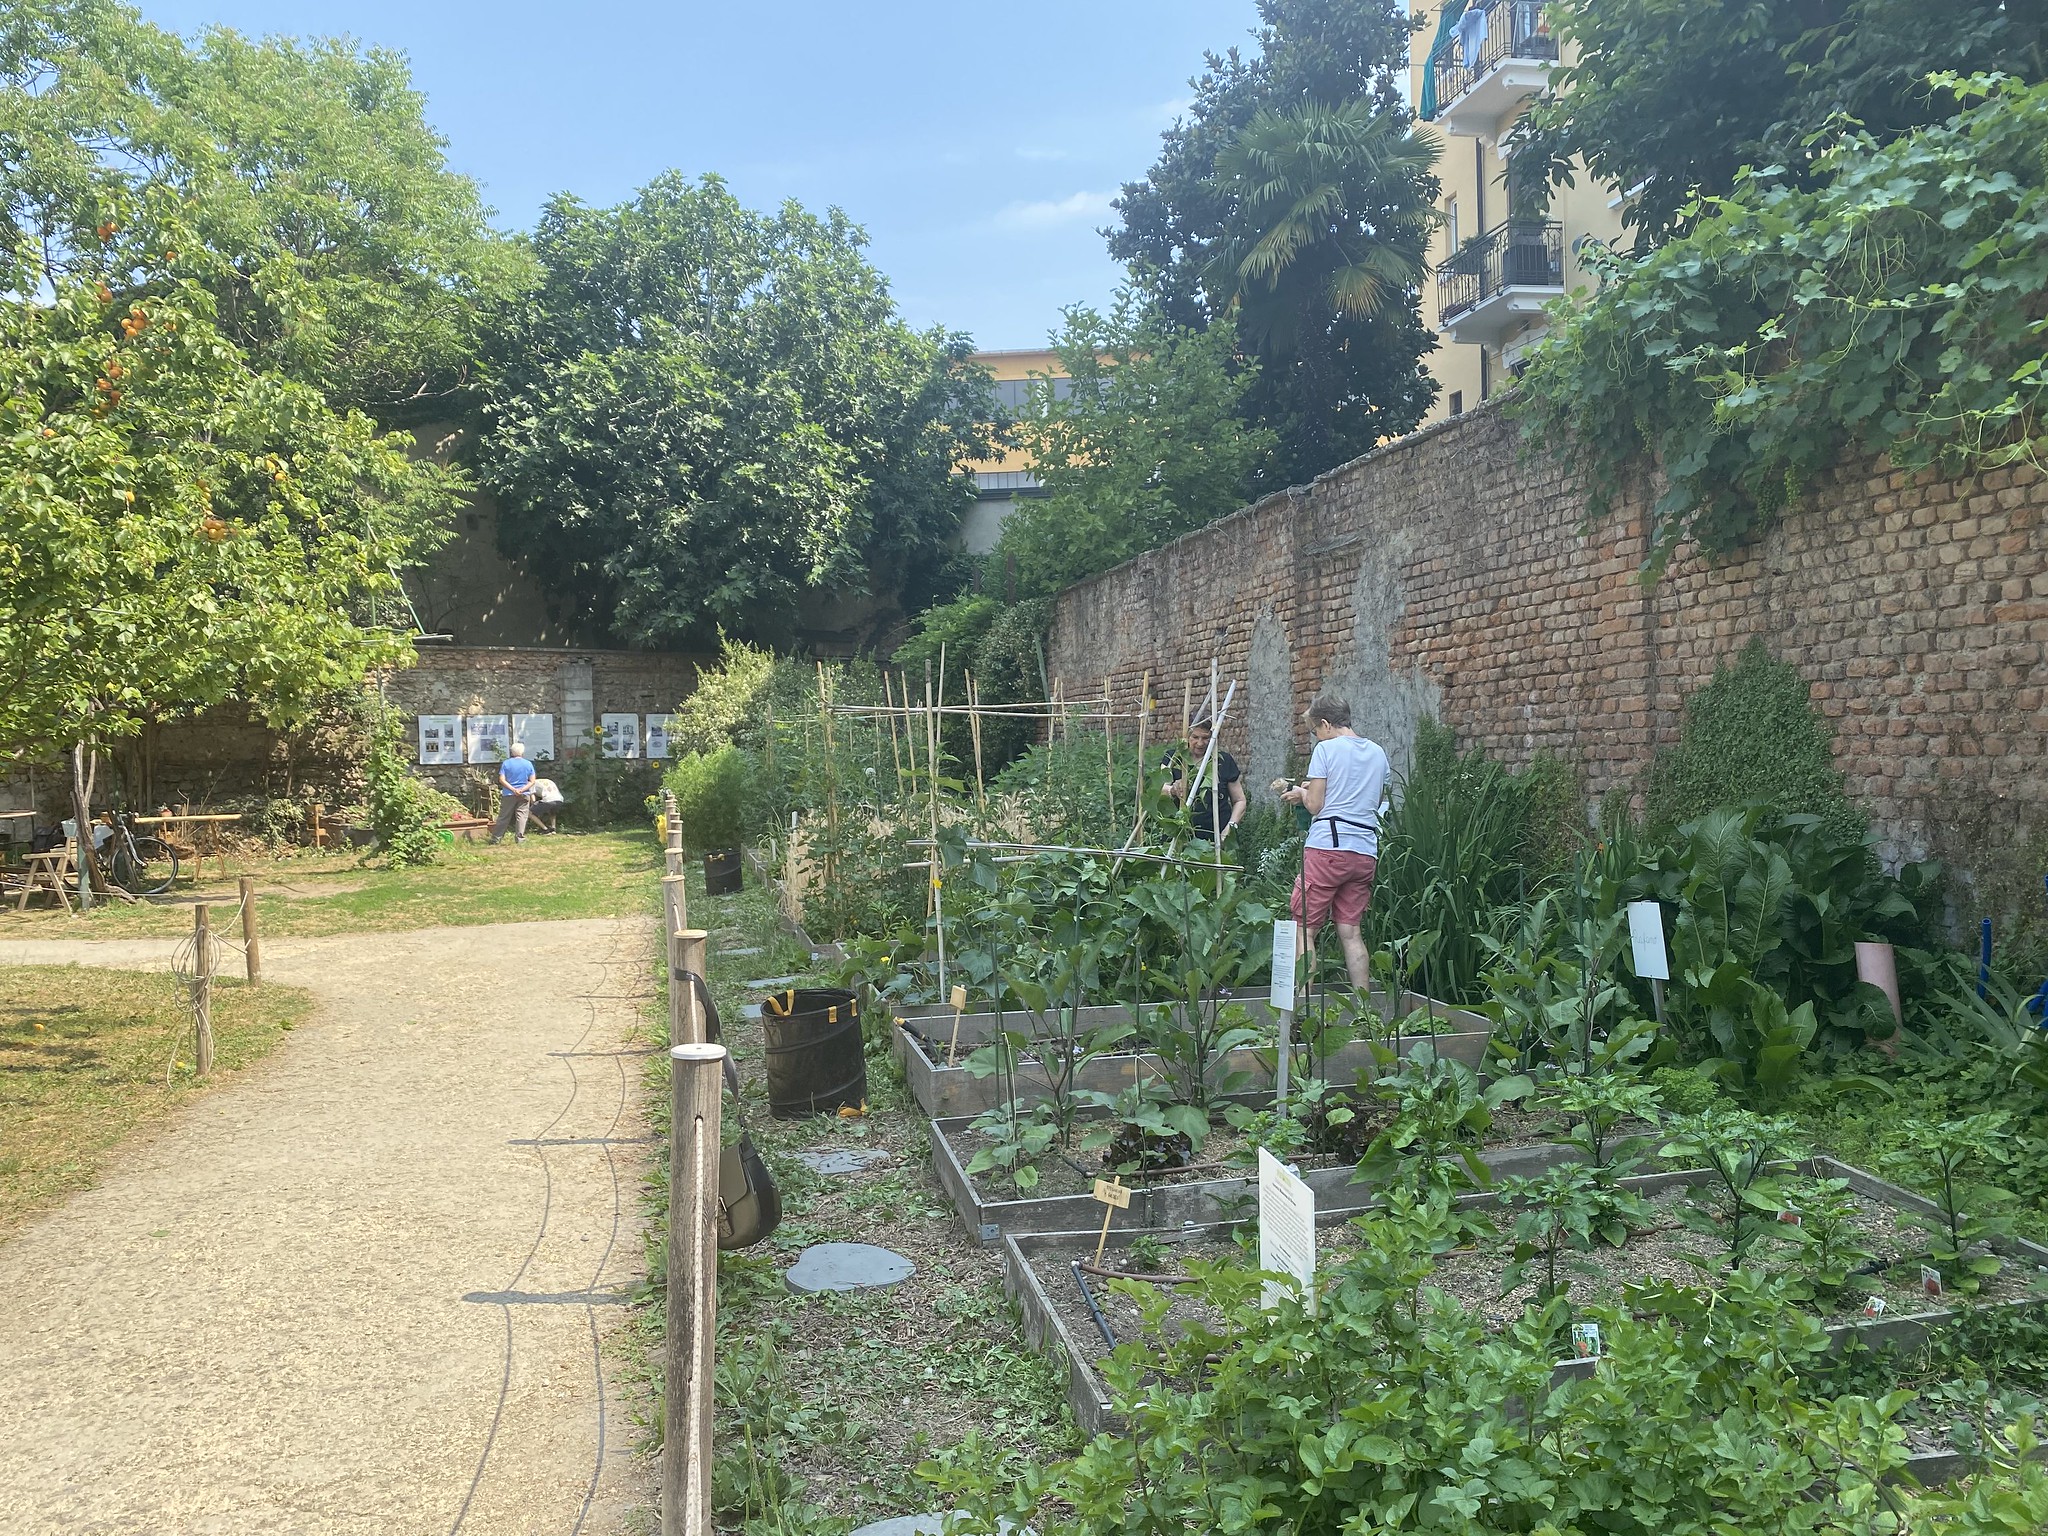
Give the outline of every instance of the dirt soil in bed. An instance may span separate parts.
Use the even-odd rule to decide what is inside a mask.
[[[1567,1271],[1572,1300],[1582,1304],[1619,1303],[1626,1285],[1657,1281],[1691,1285],[1709,1284],[1726,1255],[1721,1240],[1679,1225],[1679,1213],[1689,1196],[1681,1189],[1650,1198],[1651,1226],[1617,1250],[1603,1245],[1591,1253],[1571,1255],[1592,1272]],[[1867,1297],[1883,1297],[1886,1316],[1906,1315],[1958,1303],[1962,1298],[1929,1296],[1920,1288],[1918,1256],[1925,1238],[1891,1207],[1859,1198],[1859,1224],[1866,1248],[1899,1261],[1882,1274],[1853,1276],[1841,1299],[1813,1308],[1827,1324],[1860,1320]],[[1431,1284],[1499,1328],[1536,1299],[1533,1284],[1505,1292],[1500,1279],[1513,1254],[1505,1238],[1442,1256]],[[1081,1292],[1068,1260],[1093,1258],[1078,1249],[1072,1254],[1035,1254],[1037,1277],[1075,1340],[1092,1361],[1110,1350]],[[1162,1272],[1183,1275],[1190,1260],[1255,1266],[1256,1252],[1247,1226],[1245,1245],[1233,1239],[1168,1240]],[[1089,1275],[1087,1284],[1119,1344],[1138,1337],[1142,1310],[1136,1300],[1112,1291],[1110,1280]],[[1968,1304],[1997,1304],[2042,1293],[2035,1272],[2010,1261]],[[1194,1322],[1217,1327],[1221,1316],[1190,1287],[1176,1285],[1166,1324],[1170,1330]],[[1768,1268],[1797,1269],[1798,1249],[1769,1231],[1751,1244],[1752,1262]],[[1343,1224],[1318,1229],[1318,1269],[1325,1272],[1342,1262],[1353,1247],[1351,1227]],[[1104,1257],[1107,1269],[1127,1265],[1114,1248]]]

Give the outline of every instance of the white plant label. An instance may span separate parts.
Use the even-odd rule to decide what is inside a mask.
[[[1308,1184],[1262,1147],[1258,1157],[1259,1203],[1258,1232],[1260,1270],[1291,1276],[1300,1287],[1302,1297],[1311,1315],[1315,1314],[1315,1196]],[[1262,1304],[1270,1309],[1289,1293],[1288,1287],[1269,1279],[1264,1285]]]
[[[1293,1012],[1295,1008],[1295,986],[1297,963],[1297,924],[1290,918],[1275,922],[1272,936],[1270,1003],[1276,1011]]]
[[[1629,929],[1632,944],[1634,969],[1637,976],[1644,979],[1668,980],[1670,975],[1660,904],[1654,901],[1639,901],[1628,904]]]

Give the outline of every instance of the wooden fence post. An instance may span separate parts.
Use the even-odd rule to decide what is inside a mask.
[[[251,985],[261,981],[261,960],[259,927],[253,876],[243,875],[239,881],[242,926],[245,956],[246,978]]]
[[[680,985],[672,974],[670,1017],[672,1043],[703,1043],[706,1038],[706,1021],[694,989]],[[707,963],[708,931],[682,928],[673,934],[674,973],[690,973],[708,979]]]
[[[712,1536],[711,1485],[717,1258],[716,1224],[725,1048],[715,1044],[687,1043],[671,1047],[672,1134],[667,1261],[664,1397],[664,1440],[661,1506],[663,1536]]]
[[[665,934],[672,935],[688,928],[686,878],[681,872],[674,872],[662,878],[665,927]]]
[[[202,903],[194,906],[194,935],[195,953],[193,1002],[196,1024],[196,1070],[199,1078],[206,1078],[212,1070],[214,1050],[210,1013],[213,963],[209,905]]]

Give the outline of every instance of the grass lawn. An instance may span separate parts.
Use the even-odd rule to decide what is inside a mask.
[[[264,1056],[311,1007],[309,995],[297,989],[217,981],[214,993],[215,1074],[207,1086],[197,1082],[193,1069],[192,1020],[185,987],[171,975],[69,967],[0,967],[0,1237],[33,1213],[90,1184],[123,1138]]]
[[[83,919],[55,909],[0,910],[0,938],[95,939],[180,935],[191,931],[191,903],[203,899],[232,906],[237,898],[236,874],[252,874],[256,878],[262,933],[267,936],[310,936],[479,924],[635,915],[648,912],[663,860],[650,828],[530,837],[523,845],[454,842],[430,867],[394,870],[351,853],[231,862],[225,879],[211,858],[204,881],[182,881],[167,898],[135,904],[117,902],[97,906]]]

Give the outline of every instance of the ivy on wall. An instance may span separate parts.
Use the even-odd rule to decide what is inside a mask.
[[[1648,463],[1662,470],[1666,486],[1652,509],[1647,574],[1656,574],[1687,539],[1712,556],[1732,551],[1794,501],[1851,445],[1904,466],[1964,473],[2043,458],[2043,354],[2048,335],[2048,87],[1989,77],[1938,80],[1969,104],[1952,119],[1883,144],[1854,133],[1822,152],[1805,191],[1786,185],[1779,166],[1746,172],[1730,197],[1704,199],[1687,211],[1688,232],[1639,261],[1588,251],[1603,286],[1579,308],[1568,310],[1530,359],[1517,408],[1532,440],[1586,474],[1596,517]]]

